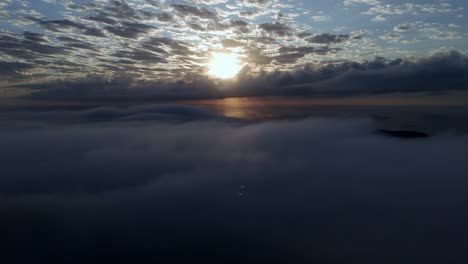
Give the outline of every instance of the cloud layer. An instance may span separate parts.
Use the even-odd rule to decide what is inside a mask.
[[[23,263],[31,260],[52,263],[152,262],[165,263],[203,262],[208,263],[312,263],[392,263],[405,261],[431,263],[466,261],[467,208],[466,183],[468,139],[465,135],[440,134],[427,139],[407,140],[383,137],[372,132],[375,128],[367,119],[311,119],[250,124],[225,120],[203,114],[202,110],[165,106],[122,110],[100,109],[78,112],[47,112],[38,119],[37,112],[28,120],[24,111],[22,121],[2,123],[0,137],[2,168],[0,183],[0,244],[4,250],[0,258],[3,263]],[[168,122],[164,115],[171,115],[170,120],[189,120],[189,122]],[[67,118],[78,122],[62,124]]]
[[[468,83],[468,58],[460,53],[453,51],[452,52],[438,53],[423,59],[399,59],[390,60],[380,57],[368,61],[358,62],[346,61],[321,65],[309,64],[293,71],[282,71],[278,70],[259,74],[252,74],[247,66],[239,73],[236,81],[223,81],[213,80],[206,76],[194,74],[182,81],[140,81],[128,75],[123,75],[110,79],[94,76],[72,81],[60,81],[37,85],[20,86],[36,90],[29,98],[48,100],[120,101],[143,101],[163,99],[187,99],[216,98],[238,96],[344,96],[399,93],[403,94],[418,93],[448,93],[456,91],[467,91]],[[330,52],[325,50],[288,48],[283,48],[284,56],[272,58],[262,57],[253,59],[284,60],[300,57],[307,53]]]

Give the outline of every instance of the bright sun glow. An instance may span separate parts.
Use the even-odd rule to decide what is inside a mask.
[[[242,67],[241,62],[236,54],[228,53],[213,53],[212,58],[208,65],[208,70],[209,68],[208,74],[217,78],[227,79],[235,77]]]

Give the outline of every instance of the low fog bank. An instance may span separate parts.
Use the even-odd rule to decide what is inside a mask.
[[[382,136],[375,133],[375,122],[364,118],[311,118],[300,120],[253,123],[224,118],[193,108],[144,108],[121,111],[53,112],[39,114],[16,113],[1,122],[0,143],[1,176],[0,181],[0,263],[24,263],[32,261],[47,263],[365,263],[465,263],[468,259],[466,249],[468,245],[468,197],[466,193],[468,164],[468,134],[444,132],[427,138],[408,140]],[[81,121],[70,125],[66,121],[78,117]]]

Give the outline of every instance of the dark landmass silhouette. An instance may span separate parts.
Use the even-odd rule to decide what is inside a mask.
[[[426,133],[418,131],[404,130],[392,130],[382,129],[378,129],[376,132],[379,134],[391,137],[407,139],[423,138],[427,138],[431,136],[430,135]]]

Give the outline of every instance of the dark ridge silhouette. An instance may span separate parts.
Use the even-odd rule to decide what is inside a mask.
[[[379,135],[380,134],[391,137],[402,138],[406,139],[421,138],[426,138],[430,137],[430,135],[426,133],[417,131],[401,130],[393,130],[379,129],[376,131]]]

